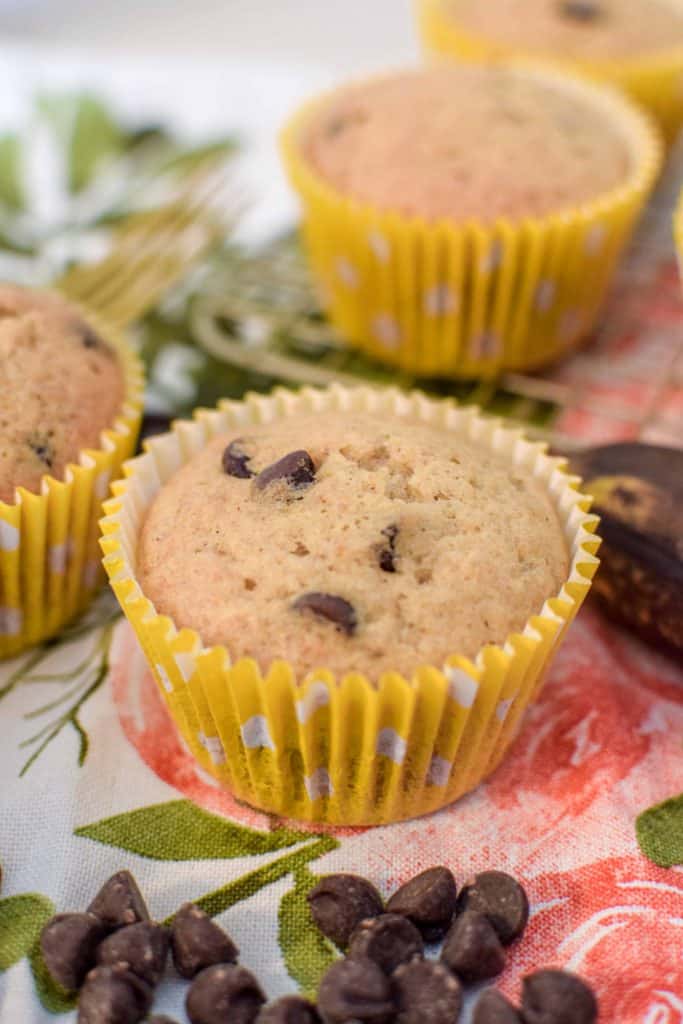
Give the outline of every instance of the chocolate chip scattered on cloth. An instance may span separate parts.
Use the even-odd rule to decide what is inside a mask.
[[[261,1008],[267,1000],[256,978],[245,967],[221,964],[209,967],[200,972],[192,982],[186,998],[186,1010],[192,1024],[254,1024]]]
[[[483,992],[477,1002],[473,1013],[472,1024],[523,1024],[522,1019],[516,1008],[498,990],[491,988]]]
[[[470,910],[466,910],[457,916],[445,939],[440,959],[465,983],[469,984],[489,979],[501,973],[505,965],[505,952],[493,926],[485,916]]]
[[[367,880],[358,876],[347,874],[329,875],[322,879],[312,888],[307,897],[313,920],[323,934],[342,950],[346,949],[353,932],[362,921],[376,917],[383,912],[383,901],[375,886]]]
[[[95,964],[98,945],[107,933],[107,929],[101,920],[90,913],[62,913],[52,918],[43,929],[40,938],[40,946],[43,958],[48,971],[54,980],[67,991],[77,990],[82,984],[87,973]]]
[[[142,921],[117,930],[102,942],[97,949],[97,963],[101,965],[122,965],[151,986],[156,986],[164,975],[169,949],[169,936],[167,930],[161,925],[146,921]]]
[[[78,1002],[78,1024],[140,1024],[153,1003],[153,989],[122,965],[96,967],[89,973],[80,992]]]
[[[439,866],[425,870],[407,882],[394,893],[387,902],[387,912],[405,916],[418,928],[427,942],[432,942],[441,939],[449,927],[456,910],[457,898],[457,886],[452,872],[446,867]]]
[[[462,989],[456,977],[444,965],[430,961],[416,960],[399,966],[392,978],[394,999],[396,1004],[396,1024],[453,1024],[458,1020],[462,1004]]]
[[[498,870],[482,872],[463,886],[457,899],[457,911],[472,910],[485,915],[494,927],[503,945],[508,945],[523,933],[529,917],[529,905],[527,895],[518,881],[506,873]]]
[[[297,996],[285,996],[265,1007],[261,1010],[257,1019],[257,1024],[320,1024],[320,1018],[314,1005],[309,1001]]]
[[[582,979],[568,972],[554,969],[538,970],[523,979],[521,1010],[525,1024],[594,1024],[598,1016],[598,1007],[594,993]]]
[[[112,930],[143,921],[148,921],[150,917],[145,901],[132,874],[125,869],[118,872],[106,881],[88,907],[88,912],[100,919],[106,927]]]
[[[385,973],[374,961],[367,959],[342,959],[333,964],[322,979],[318,993],[318,1008],[325,1024],[349,1024],[357,1022],[364,1024],[390,1024],[395,1014],[395,1006],[392,996],[391,984]]]
[[[189,979],[193,978],[203,969],[216,964],[231,964],[237,962],[239,950],[229,936],[201,909],[190,903],[186,903],[180,908],[173,921],[170,935],[173,960],[176,969],[181,976]]]
[[[387,975],[391,975],[399,966],[416,958],[422,958],[424,951],[423,941],[419,931],[407,918],[395,914],[385,913],[375,918],[361,922],[354,931],[349,942],[348,957],[356,959],[369,959],[377,963]]]

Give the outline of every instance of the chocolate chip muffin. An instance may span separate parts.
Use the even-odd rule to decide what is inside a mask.
[[[579,61],[629,58],[671,51],[674,47],[683,47],[683,4],[678,0],[485,0],[443,0],[443,10],[446,15],[451,14],[462,28],[528,52],[549,53]]]
[[[123,404],[125,389],[124,374],[116,353],[65,299],[58,295],[4,284],[0,288],[0,501],[13,502],[17,486],[38,493],[44,474],[61,480],[69,463],[77,461],[80,451],[100,446],[102,431],[112,425]]]
[[[335,92],[318,106],[302,129],[300,144],[305,161],[318,175],[342,194],[378,209],[434,221],[443,219],[491,223],[502,217],[515,221],[571,209],[608,192],[625,180],[633,166],[627,143],[618,127],[596,106],[558,86],[510,67],[463,66],[409,71],[352,85]]]
[[[503,643],[511,632],[519,630],[568,577],[568,553],[562,528],[546,488],[523,470],[477,444],[434,426],[399,417],[387,420],[368,412],[349,415],[334,411],[320,415],[306,414],[215,438],[164,484],[147,512],[138,543],[136,574],[143,593],[178,627],[195,629],[206,646],[225,644],[233,658],[254,657],[264,671],[275,659],[287,659],[298,676],[323,666],[342,676],[355,669],[376,681],[383,671],[396,670],[408,677],[422,664],[440,665],[455,651],[473,658],[484,644]]]

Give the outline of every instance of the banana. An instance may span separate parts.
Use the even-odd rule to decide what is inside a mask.
[[[680,658],[683,654],[683,450],[638,443],[620,443],[587,449],[569,456],[571,469],[584,478],[584,489],[594,497],[596,513],[601,517],[600,533],[603,539],[600,555],[601,565],[593,586],[608,612],[651,642]]]

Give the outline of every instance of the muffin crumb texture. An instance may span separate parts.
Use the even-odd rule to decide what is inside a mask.
[[[488,223],[504,217],[513,220],[543,216],[580,205],[612,190],[627,178],[630,161],[627,145],[616,127],[600,110],[556,87],[509,68],[487,68],[463,66],[406,72],[345,87],[323,102],[304,129],[302,144],[305,157],[318,174],[342,193],[378,209],[431,220],[448,219]]]
[[[521,52],[550,53],[582,61],[630,58],[668,52],[683,46],[683,4],[678,0],[484,0],[443,0],[445,12],[465,29],[493,40],[512,45]]]
[[[70,304],[56,294],[44,293],[9,285],[0,285],[0,491],[0,501],[13,502],[17,486],[38,493],[45,473],[61,480],[68,464],[77,461],[81,449],[100,447],[102,431],[112,425],[123,404],[124,392],[123,372],[115,352]]]
[[[224,644],[234,658],[253,656],[264,671],[279,657],[289,661],[299,677],[324,666],[339,676],[358,670],[376,681],[383,671],[396,670],[409,677],[420,665],[440,665],[454,652],[473,657],[484,644],[501,643],[558,591],[568,572],[568,555],[560,523],[545,489],[534,478],[493,453],[443,429],[399,417],[389,423],[372,414],[331,414],[293,418],[215,438],[163,486],[147,512],[138,547],[137,573],[143,592],[180,628],[193,628],[207,646]]]

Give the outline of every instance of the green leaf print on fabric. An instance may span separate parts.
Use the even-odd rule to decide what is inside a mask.
[[[86,616],[70,629],[66,629],[60,636],[31,652],[0,690],[0,700],[18,686],[24,684],[47,683],[58,689],[58,695],[47,702],[26,712],[23,717],[27,721],[41,721],[39,730],[20,742],[20,747],[32,750],[19,773],[24,776],[49,746],[65,730],[71,726],[78,738],[78,765],[84,765],[89,749],[89,739],[80,719],[82,709],[104,683],[109,671],[109,659],[114,623],[118,617],[118,609],[112,609],[110,598],[99,600]],[[64,651],[68,645],[87,633],[93,633],[94,641],[86,656],[77,663],[53,672],[42,671],[44,664],[56,650]],[[73,648],[82,657],[82,649]],[[103,628],[97,633],[97,627],[103,624]]]
[[[683,794],[647,809],[636,820],[636,834],[642,853],[660,867],[668,868],[683,864]]]
[[[309,863],[338,848],[339,843],[333,836],[318,836],[316,841],[271,862],[263,867],[244,875],[222,887],[195,900],[195,904],[211,916],[217,916],[237,903],[249,898],[262,889],[299,870]],[[163,923],[170,924],[171,917]]]
[[[320,981],[324,973],[337,957],[335,950],[313,923],[306,895],[319,879],[305,866],[295,872],[293,889],[284,895],[280,903],[278,914],[278,939],[287,971],[306,996],[314,998]]]
[[[76,98],[69,152],[69,186],[72,192],[77,193],[83,191],[93,180],[104,164],[122,151],[124,147],[124,134],[105,107],[91,96],[85,95]]]
[[[164,861],[187,861],[235,858],[272,852],[293,846],[310,837],[310,833],[302,833],[289,829],[277,829],[271,832],[260,832],[237,824],[203,810],[185,800],[178,800],[147,807],[115,816],[75,830],[76,835],[152,859]]]
[[[32,892],[9,897],[0,901],[0,971],[5,971],[28,954],[38,939],[44,925],[54,913],[53,903],[46,897]]]
[[[5,136],[0,139],[0,204],[9,210],[16,212],[23,210],[25,200],[22,179],[21,154],[21,142],[16,136]]]

